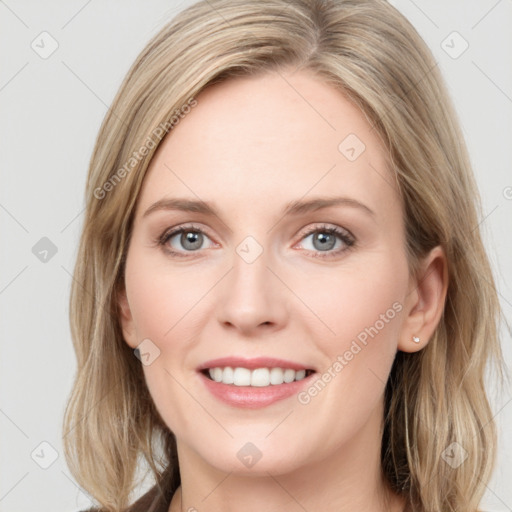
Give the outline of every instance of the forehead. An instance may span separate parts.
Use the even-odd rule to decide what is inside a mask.
[[[347,194],[359,200],[369,202],[397,202],[398,196],[395,181],[389,169],[384,146],[363,113],[338,90],[310,74],[302,71],[295,73],[271,73],[255,77],[233,79],[208,87],[197,96],[197,105],[172,130],[162,143],[149,167],[140,196],[140,210],[163,196],[183,196],[225,204],[225,210],[243,203],[247,209],[262,207],[256,198],[271,198],[276,205],[310,195],[328,195]]]

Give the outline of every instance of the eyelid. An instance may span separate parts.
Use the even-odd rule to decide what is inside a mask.
[[[348,230],[340,226],[334,224],[324,223],[315,223],[312,227],[310,226],[304,229],[300,234],[300,241],[302,241],[305,237],[317,232],[321,232],[323,230],[333,232],[341,236],[342,235],[355,241],[355,236]]]
[[[209,233],[207,229],[198,226],[193,223],[188,223],[184,224],[179,224],[165,230],[161,235],[157,237],[155,241],[157,245],[164,246],[164,249],[170,254],[184,256],[188,253],[193,254],[194,252],[198,253],[201,251],[189,251],[175,250],[167,247],[167,242],[173,237],[183,232],[190,231],[198,232],[207,237],[211,241],[213,245],[219,245]]]
[[[323,232],[331,233],[342,241],[343,247],[334,250],[322,251],[311,251],[306,249],[306,252],[312,253],[313,257],[326,259],[339,257],[344,253],[355,248],[357,240],[355,236],[347,229],[337,225],[330,225],[326,223],[318,223],[310,227],[306,228],[306,231],[300,234],[300,240],[292,246],[295,247],[303,243],[304,239],[316,233]]]
[[[313,234],[324,231],[332,234],[340,239],[345,246],[336,250],[320,251],[306,251],[314,254],[315,257],[324,258],[336,257],[342,253],[352,249],[356,242],[356,237],[347,229],[337,225],[331,225],[327,223],[317,223],[312,226],[306,228],[301,232],[299,241],[292,246],[293,248],[300,244],[304,239]],[[199,254],[205,250],[189,251],[176,250],[168,248],[167,242],[173,237],[180,233],[188,231],[198,232],[207,237],[215,246],[219,245],[209,233],[207,229],[198,226],[193,223],[185,223],[167,229],[155,240],[158,245],[163,246],[165,251],[173,255],[186,257],[193,255],[194,253]]]
[[[182,231],[196,231],[205,234],[210,238],[211,238],[207,229],[192,222],[191,223],[179,224],[175,226],[170,227],[164,230],[164,232],[157,238],[162,239],[167,238]]]

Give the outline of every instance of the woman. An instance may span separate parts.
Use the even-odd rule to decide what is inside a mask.
[[[479,230],[479,199],[457,118],[431,53],[412,26],[392,7],[381,0],[265,0],[251,4],[240,0],[201,1],[181,13],[148,44],[131,68],[101,128],[91,162],[86,191],[87,207],[71,299],[71,319],[78,371],[64,420],[67,463],[78,482],[106,511],[269,510],[476,511],[495,462],[495,428],[483,384],[484,369],[491,360],[502,362],[497,333],[500,306]],[[141,454],[155,476],[155,487],[131,506]]]

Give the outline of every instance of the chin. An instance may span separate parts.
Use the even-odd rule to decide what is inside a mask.
[[[215,440],[208,446],[194,448],[196,454],[208,464],[221,472],[252,476],[264,476],[268,477],[268,473],[276,475],[289,473],[295,471],[308,463],[304,458],[306,454],[303,440],[299,439],[284,446],[281,439],[276,438],[274,442],[262,437],[246,435],[241,438],[230,439],[227,443],[218,444],[215,449],[211,449]]]

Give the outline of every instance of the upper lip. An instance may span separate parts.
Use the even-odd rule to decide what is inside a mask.
[[[236,368],[239,367],[250,369],[265,368],[288,368],[296,370],[313,370],[313,368],[296,362],[282,359],[266,357],[247,358],[239,357],[225,357],[207,361],[198,367],[198,371],[202,371],[207,369],[219,367],[223,368],[228,367]]]

